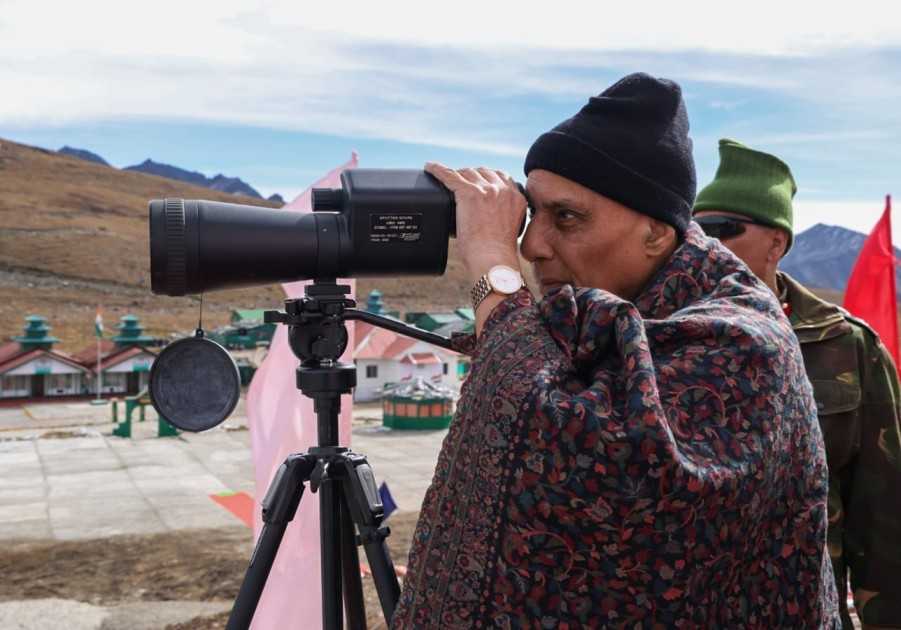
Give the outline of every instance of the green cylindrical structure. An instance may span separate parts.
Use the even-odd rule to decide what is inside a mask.
[[[453,416],[453,396],[449,389],[431,384],[420,378],[413,382],[395,385],[386,392],[382,399],[383,413],[383,425],[392,429],[405,430],[428,430],[447,429]]]

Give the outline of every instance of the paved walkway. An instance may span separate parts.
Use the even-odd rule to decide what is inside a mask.
[[[253,468],[250,453],[250,436],[241,407],[224,426],[202,434],[183,433],[177,438],[156,438],[156,415],[149,410],[147,422],[133,424],[133,439],[111,436],[110,407],[71,402],[0,409],[0,539],[47,538],[62,540],[95,538],[121,534],[146,534],[186,528],[233,526],[240,522],[208,496],[227,491],[254,493]],[[384,430],[373,420],[377,413],[370,407],[356,408],[352,442],[354,450],[367,455],[379,482],[386,481],[401,510],[418,510],[433,473],[437,454],[446,431],[402,432]]]

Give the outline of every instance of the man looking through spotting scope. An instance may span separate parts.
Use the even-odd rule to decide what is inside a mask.
[[[417,524],[402,594],[392,622],[394,628],[498,626],[503,627],[641,625],[720,627],[839,627],[834,579],[826,550],[827,470],[815,405],[796,338],[774,295],[728,250],[690,221],[696,183],[686,111],[678,84],[633,73],[592,99],[576,114],[536,140],[524,162],[533,214],[520,249],[541,283],[541,300],[522,287],[516,241],[527,203],[507,174],[486,168],[455,170],[432,163],[426,168],[456,196],[458,249],[472,282],[477,335],[460,342],[474,359]]]

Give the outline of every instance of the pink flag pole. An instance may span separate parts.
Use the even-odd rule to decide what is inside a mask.
[[[312,401],[296,390],[295,371],[299,363],[289,346],[286,326],[278,325],[267,356],[253,378],[247,396],[247,412],[255,474],[254,535],[258,538],[262,528],[260,501],[264,496],[276,471],[289,454],[305,451],[317,443],[317,421]],[[259,602],[252,624],[253,630],[301,628],[313,630],[321,627],[321,610],[319,508],[318,496],[306,491],[294,519],[288,525]],[[311,212],[312,187],[340,187],[340,172],[358,165],[358,155],[353,153],[350,161],[328,173],[285,207],[284,211]],[[352,396],[344,395],[341,399],[341,412],[339,418],[339,444],[349,447],[352,412]],[[288,298],[302,298],[304,289],[310,282],[304,281],[282,285]],[[347,323],[349,342],[341,361],[351,362],[354,345],[353,324]],[[339,283],[351,284],[352,298],[355,287],[353,281],[339,279]]]

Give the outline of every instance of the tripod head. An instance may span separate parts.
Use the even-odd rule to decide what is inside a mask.
[[[289,326],[289,344],[294,354],[300,359],[303,366],[325,366],[335,363],[347,348],[348,336],[344,322],[346,310],[355,306],[355,301],[347,297],[351,291],[349,285],[337,285],[334,280],[317,280],[305,288],[305,298],[285,300],[285,312],[269,311],[264,312],[264,321],[268,323],[281,323]]]
[[[275,311],[265,311],[264,322],[285,324],[289,326],[289,345],[304,367],[333,365],[347,348],[348,338],[345,321],[358,320],[448,349],[452,348],[451,340],[392,319],[356,309],[356,302],[348,297],[350,290],[349,285],[338,285],[334,279],[318,279],[305,288],[305,298],[285,300],[285,312]]]

